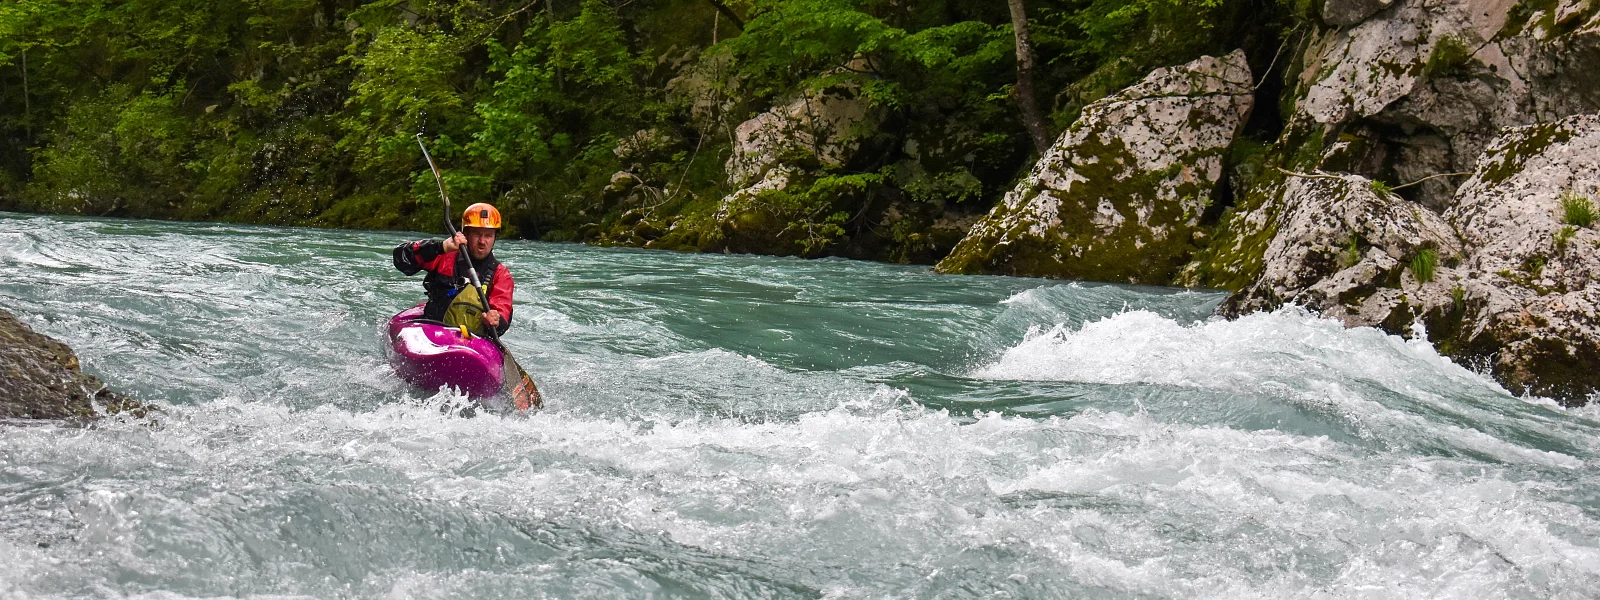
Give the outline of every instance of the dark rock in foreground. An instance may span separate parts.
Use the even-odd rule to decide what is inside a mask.
[[[0,419],[95,419],[105,413],[129,412],[142,417],[146,409],[134,401],[111,391],[96,377],[82,373],[75,353],[66,344],[33,331],[6,311],[0,309]]]

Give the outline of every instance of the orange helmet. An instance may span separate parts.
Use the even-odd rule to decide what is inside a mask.
[[[501,215],[495,207],[486,203],[475,203],[468,207],[463,214],[462,227],[481,227],[499,229],[502,225]]]

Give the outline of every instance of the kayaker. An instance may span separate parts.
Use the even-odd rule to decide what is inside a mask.
[[[428,297],[422,318],[442,322],[452,327],[462,327],[475,335],[484,336],[487,327],[494,327],[496,334],[502,334],[510,327],[514,282],[509,270],[494,257],[493,252],[498,230],[502,224],[501,216],[495,207],[486,203],[475,203],[464,211],[461,231],[444,240],[425,240],[403,243],[395,248],[393,254],[395,268],[409,276],[424,270],[428,272],[422,283]],[[487,293],[489,310],[485,311],[477,289],[473,287],[467,273],[468,257]]]

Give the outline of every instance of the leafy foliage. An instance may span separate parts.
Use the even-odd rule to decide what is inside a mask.
[[[1024,171],[1031,148],[1010,95],[1015,76],[1014,37],[1006,4],[975,0],[743,0],[723,3],[743,18],[738,30],[706,0],[213,0],[15,0],[0,4],[0,209],[351,227],[439,229],[439,198],[413,139],[419,132],[440,161],[454,201],[495,201],[513,226],[510,235],[623,243],[662,239],[671,247],[800,253],[809,256],[843,253],[938,257],[923,228],[947,213],[961,216],[986,212]],[[1053,95],[1056,127],[1068,126],[1077,109],[1157,67],[1244,45],[1259,54],[1279,46],[1288,0],[1041,0],[1029,3],[1042,100]],[[772,226],[730,230],[726,165],[738,125],[770,106],[823,90],[845,90],[878,112],[861,133],[859,159],[813,172],[794,187],[746,199],[745,208]],[[920,216],[873,232],[893,205]],[[613,190],[613,176],[621,171],[638,184]],[[620,217],[630,210],[645,214],[647,227]],[[663,233],[630,237],[635,228]]]
[[[1382,181],[1374,179],[1369,182],[1369,187],[1373,193],[1382,198],[1387,198],[1395,195],[1393,187]]]
[[[346,134],[337,147],[350,153],[358,170],[384,170],[413,162],[417,152],[413,134],[426,131],[430,115],[442,130],[461,117],[466,101],[450,80],[461,64],[460,42],[436,29],[390,26],[378,29],[365,53],[352,57],[349,62],[357,70],[346,105],[349,110],[341,124]],[[456,149],[446,135],[435,134],[435,145],[443,156],[451,156]]]

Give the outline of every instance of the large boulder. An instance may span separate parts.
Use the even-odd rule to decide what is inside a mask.
[[[1399,299],[1409,294],[1413,299],[1424,293],[1423,286],[1445,274],[1438,272],[1459,261],[1462,246],[1448,222],[1419,205],[1373,187],[1372,181],[1353,174],[1292,174],[1284,184],[1281,201],[1263,209],[1263,214],[1244,220],[1252,229],[1245,236],[1268,236],[1261,275],[1254,283],[1236,292],[1219,308],[1223,314],[1237,315],[1294,303],[1346,321],[1347,326],[1409,326],[1411,314],[1394,312],[1405,304]]]
[[[1157,70],[1138,83],[1086,107],[1082,115],[1041,158],[1026,179],[1014,188],[935,268],[946,273],[990,273],[1159,284],[1168,283],[1189,255],[1203,214],[1212,203],[1213,192],[1223,174],[1223,155],[1245,122],[1253,103],[1252,77],[1242,50],[1223,57],[1203,57],[1185,65]]]
[[[725,166],[728,184],[734,191],[723,197],[708,223],[686,221],[673,228],[656,247],[691,245],[699,249],[768,254],[822,255],[842,231],[830,216],[838,211],[832,206],[833,198],[809,194],[812,184],[847,167],[862,154],[863,141],[876,135],[885,113],[859,94],[862,74],[870,70],[864,57],[843,68],[824,74],[820,79],[831,83],[819,89],[808,89],[790,101],[774,106],[737,126],[733,131],[734,145]]]
[[[1266,188],[1265,201],[1229,216],[1225,235],[1210,251],[1212,260],[1260,261],[1252,270],[1259,275],[1223,303],[1219,311],[1229,316],[1296,303],[1354,326],[1377,326],[1402,336],[1425,334],[1444,354],[1488,365],[1498,379],[1514,393],[1532,393],[1579,405],[1600,387],[1600,235],[1581,214],[1568,215],[1567,205],[1594,207],[1600,184],[1600,115],[1578,115],[1552,123],[1509,129],[1491,142],[1443,215],[1380,190],[1367,179],[1351,174],[1295,173]]]
[[[806,93],[786,104],[774,107],[739,125],[735,131],[733,153],[725,165],[729,183],[736,187],[751,185],[762,180],[775,170],[783,171],[795,168],[841,168],[860,146],[860,140],[871,125],[868,121],[872,111],[866,100],[858,97],[851,86],[839,86],[823,92]]]
[[[688,118],[689,123],[697,130],[706,134],[723,135],[737,122],[729,119],[746,112],[745,98],[747,94],[741,89],[733,66],[731,54],[722,52],[700,54],[665,85],[666,100]]]
[[[1512,391],[1533,393],[1577,404],[1600,388],[1600,239],[1593,222],[1583,226],[1567,223],[1565,203],[1595,206],[1600,185],[1600,115],[1581,115],[1553,123],[1513,129],[1491,143],[1446,215],[1469,247],[1459,294],[1463,310],[1459,324],[1441,318],[1449,315],[1435,310],[1432,315],[1441,330],[1429,334],[1460,353],[1493,356],[1492,371]]]
[[[1336,27],[1314,32],[1307,39],[1299,64],[1294,121],[1326,132],[1324,139],[1352,138],[1361,140],[1363,154],[1350,165],[1359,174],[1398,185],[1441,173],[1470,171],[1481,151],[1501,128],[1554,120],[1600,108],[1600,3],[1578,0],[1523,2],[1512,0],[1391,0],[1393,4],[1368,0],[1326,0],[1323,18]],[[1440,178],[1426,181],[1407,194],[1439,212],[1446,209],[1460,178]]]
[[[102,412],[134,410],[142,415],[143,409],[130,400],[111,391],[96,377],[82,373],[76,354],[66,344],[35,332],[4,310],[0,310],[0,396],[0,419],[65,419],[82,420],[95,418]]]

